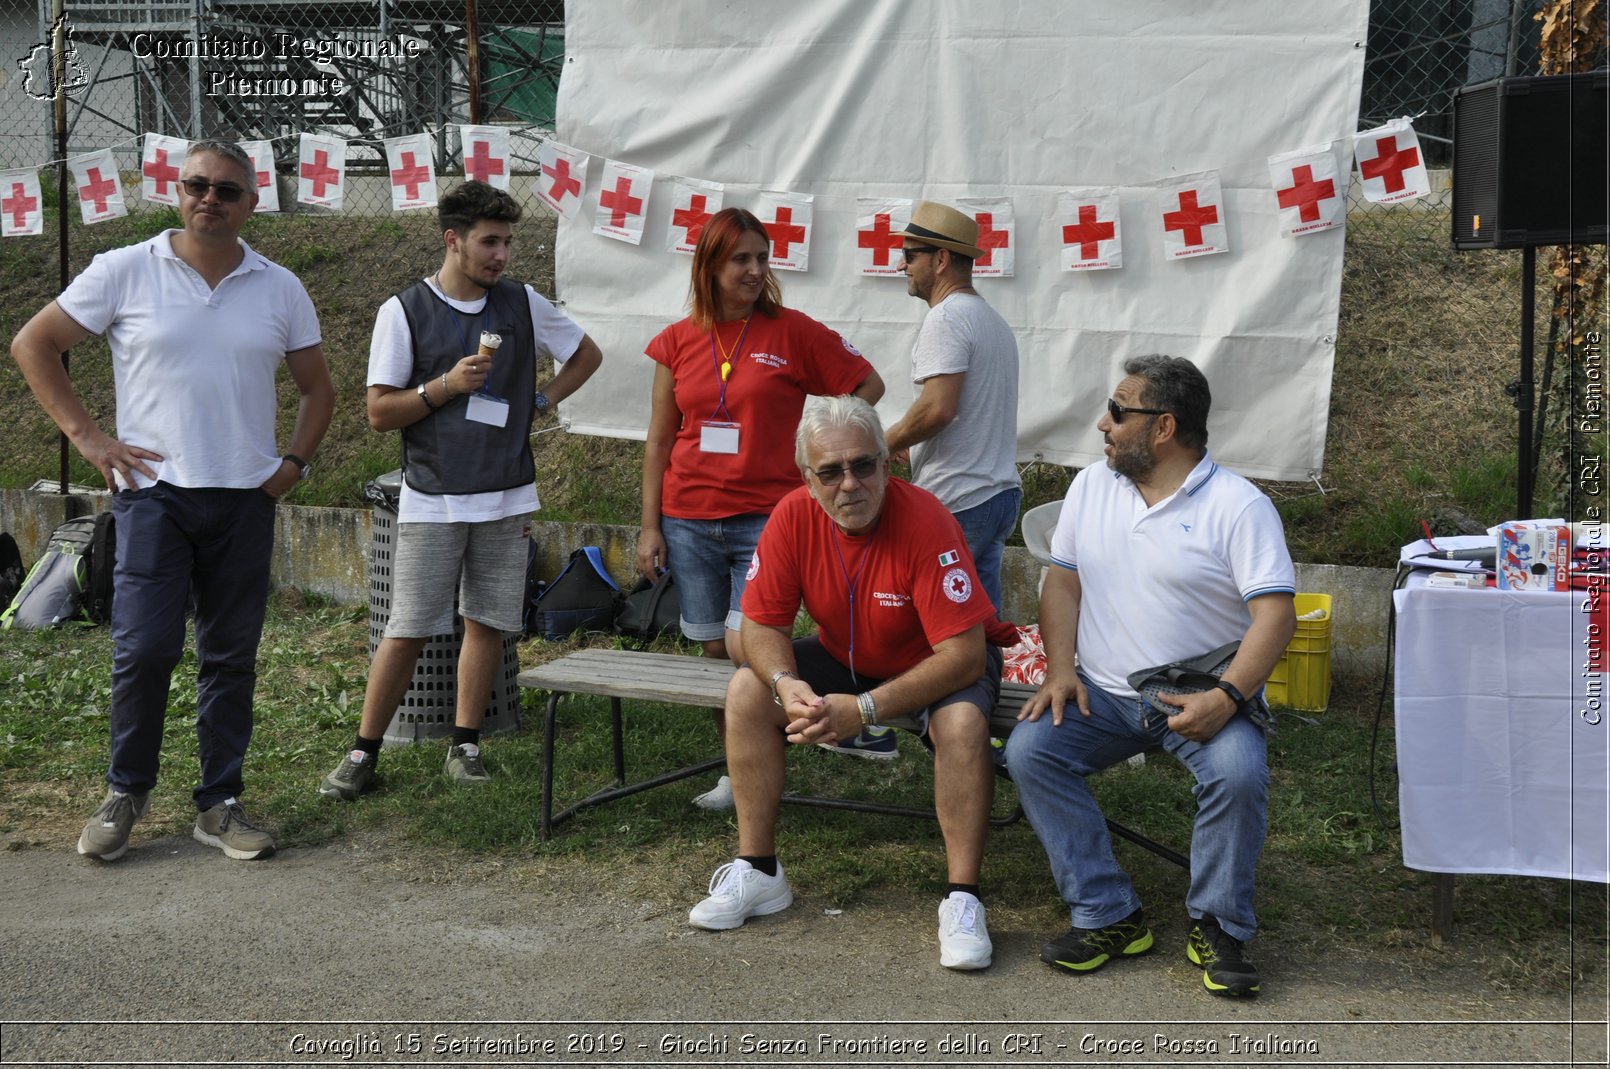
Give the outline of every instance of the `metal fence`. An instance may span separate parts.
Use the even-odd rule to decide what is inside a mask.
[[[137,171],[140,135],[149,132],[189,139],[272,140],[281,169],[293,169],[301,132],[338,136],[349,142],[348,173],[355,176],[384,173],[383,138],[430,131],[438,175],[460,171],[457,125],[477,123],[508,126],[515,163],[534,171],[536,142],[552,127],[558,81],[563,62],[563,0],[347,0],[74,0],[65,7],[69,36],[68,153],[112,147],[120,165]],[[51,26],[51,0],[0,0],[0,37],[9,56],[24,57],[5,79],[6,110],[0,121],[0,167],[30,167],[55,158],[47,41]],[[348,197],[347,210],[371,214],[390,211],[385,186],[359,184]]]

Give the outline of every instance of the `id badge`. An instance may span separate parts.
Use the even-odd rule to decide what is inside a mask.
[[[506,425],[509,415],[510,406],[508,402],[491,394],[477,393],[470,395],[466,415],[467,419],[495,427],[501,428]]]
[[[705,453],[726,454],[737,454],[739,450],[739,438],[740,424],[707,420],[701,423],[700,451]]]

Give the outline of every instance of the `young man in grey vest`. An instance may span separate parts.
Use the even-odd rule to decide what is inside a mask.
[[[403,475],[393,567],[392,611],[373,659],[355,746],[320,784],[320,794],[349,801],[373,787],[383,732],[411,685],[415,663],[431,637],[454,631],[454,592],[465,631],[457,668],[456,717],[444,773],[461,786],[489,782],[478,744],[483,711],[502,660],[505,633],[520,630],[530,517],[539,506],[529,436],[533,421],[582,385],[601,363],[601,351],[582,329],[527,285],[503,278],[521,208],[510,195],[484,183],[466,182],[442,195],[438,208],[445,250],[440,270],[391,298],[380,308],[372,336],[367,395],[368,420],[375,431],[402,431]],[[536,365],[553,358],[559,373],[539,390]]]

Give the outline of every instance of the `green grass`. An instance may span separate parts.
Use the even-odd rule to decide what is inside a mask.
[[[444,743],[387,749],[381,758],[382,789],[351,806],[319,798],[315,787],[351,743],[368,666],[365,612],[288,594],[273,601],[261,651],[256,730],[247,766],[247,805],[288,847],[312,847],[350,835],[383,835],[403,841],[425,872],[466,855],[492,862],[534,858],[624,872],[634,895],[685,900],[735,847],[732,814],[703,812],[690,804],[715,775],[686,780],[579,814],[546,843],[540,837],[541,710],[533,700],[522,711],[525,729],[486,740],[494,784],[474,793],[453,789],[441,776]],[[1428,933],[1429,877],[1402,869],[1387,726],[1377,772],[1380,815],[1372,807],[1367,769],[1374,690],[1339,687],[1330,709],[1309,723],[1285,719],[1271,742],[1271,826],[1260,869],[1260,909],[1265,938],[1300,947],[1303,954],[1349,953],[1437,961]],[[100,629],[4,633],[0,647],[0,732],[0,834],[9,846],[67,850],[101,792],[107,749],[110,636]],[[1595,884],[1471,876],[1458,883],[1457,939],[1486,984],[1557,991],[1604,972],[1603,954],[1566,953],[1572,924],[1578,947],[1604,945],[1605,888]],[[928,822],[789,806],[782,811],[779,844],[794,879],[830,905],[847,906],[901,893],[938,897],[944,881],[943,845],[937,826]],[[813,748],[789,754],[791,790],[931,807],[933,764],[914,739],[901,737],[902,761],[891,764],[851,761]],[[1115,818],[1183,851],[1191,836],[1190,778],[1171,758],[1151,756],[1143,768],[1115,767],[1092,781],[1100,801]],[[992,830],[984,875],[990,903],[1048,931],[1066,923],[1043,853],[1026,823]],[[188,653],[176,672],[163,746],[163,775],[135,841],[186,833],[194,814],[188,793],[196,770],[194,662]],[[627,703],[628,776],[636,778],[714,757],[719,751],[708,713],[681,707]],[[561,707],[555,808],[610,784],[607,701],[571,698]],[[1186,892],[1182,871],[1122,841],[1116,846],[1142,897],[1166,916]],[[535,640],[522,646],[522,663],[540,664],[571,647]],[[1001,783],[995,812],[1010,813],[1014,799],[1010,784]]]

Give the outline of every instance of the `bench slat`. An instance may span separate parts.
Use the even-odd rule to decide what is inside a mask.
[[[610,649],[583,649],[518,674],[518,685],[536,689],[714,708],[723,706],[726,690],[734,668],[725,661],[691,656]],[[1035,693],[1035,686],[1018,683],[1002,683],[999,702],[991,714],[991,731],[1001,737],[1011,732],[1022,704]]]

